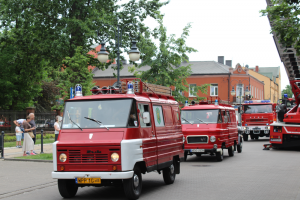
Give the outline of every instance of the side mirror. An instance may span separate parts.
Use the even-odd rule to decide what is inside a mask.
[[[143,115],[143,123],[145,124],[150,123],[150,113],[148,112],[144,112]]]

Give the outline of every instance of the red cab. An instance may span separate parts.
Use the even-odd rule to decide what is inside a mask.
[[[141,81],[132,86],[131,81],[125,80],[128,84],[127,93],[118,93],[119,89],[111,87],[108,89],[94,89],[94,93],[107,93],[88,96],[78,96],[69,100],[65,104],[64,113],[61,130],[57,141],[53,145],[53,168],[52,177],[58,180],[58,186],[60,194],[66,198],[75,197],[78,187],[91,186],[100,186],[123,185],[126,196],[130,199],[136,199],[140,197],[142,186],[142,174],[149,172],[156,171],[163,174],[163,178],[166,184],[172,184],[175,180],[175,176],[180,173],[180,161],[184,158],[183,145],[183,136],[181,126],[179,106],[173,97],[155,93],[143,83]]]
[[[240,153],[242,150],[242,138],[238,135],[237,121],[236,117],[235,110],[232,106],[224,104],[220,104],[220,106],[217,102],[214,104],[209,104],[206,102],[201,102],[197,105],[186,106],[181,110],[182,128],[185,139],[184,148],[184,155],[186,161],[188,155],[194,155],[200,156],[204,154],[216,155],[217,161],[223,161],[223,150],[227,148],[229,156],[234,156],[234,151],[236,150]]]

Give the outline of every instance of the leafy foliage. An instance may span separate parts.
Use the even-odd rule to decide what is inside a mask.
[[[159,23],[159,27],[155,29],[152,33],[154,39],[159,39],[159,46],[157,47],[153,42],[152,38],[146,35],[140,39],[138,44],[141,52],[141,58],[143,62],[139,65],[136,64],[135,66],[131,68],[131,72],[135,72],[135,76],[150,83],[166,86],[174,86],[173,94],[178,102],[183,102],[188,99],[183,92],[189,92],[189,87],[186,78],[190,76],[192,73],[190,65],[186,62],[188,61],[187,53],[196,52],[198,51],[194,48],[186,46],[186,40],[189,35],[189,29],[191,28],[191,24],[188,24],[185,28],[184,26],[183,32],[180,37],[176,39],[173,34],[168,37],[166,33],[166,29],[163,25],[163,22],[160,18]],[[203,93],[207,93],[208,84],[204,84],[206,85],[196,86],[192,88],[196,100],[204,99],[198,96],[198,91],[201,91]],[[145,66],[150,66],[150,69],[145,71],[137,71]]]
[[[283,94],[281,95],[286,94],[288,95],[288,98],[292,98],[293,94],[292,89],[290,85],[286,85],[285,89],[283,89],[281,93]]]
[[[90,46],[96,42],[99,43],[100,39],[97,34],[97,30],[100,29],[100,35],[106,35],[111,36],[107,48],[110,53],[111,60],[116,57],[116,50],[112,39],[115,35],[113,29],[108,26],[101,26],[105,23],[109,24],[116,28],[118,24],[123,27],[123,43],[120,48],[130,47],[130,33],[137,30],[136,26],[131,25],[125,26],[125,24],[134,23],[140,26],[142,30],[148,29],[141,23],[149,16],[154,18],[161,16],[159,9],[168,3],[157,0],[130,0],[129,2],[121,4],[119,0],[72,0],[52,1],[30,0],[0,0],[0,27],[1,33],[0,37],[1,71],[0,73],[1,83],[5,91],[1,94],[0,109],[22,109],[32,104],[39,95],[45,95],[40,93],[43,85],[41,81],[48,77],[56,81],[62,81],[61,76],[59,71],[63,63],[66,68],[70,63],[74,68],[76,62],[66,63],[65,60],[78,58],[78,55],[75,56],[77,47],[81,47],[81,52],[85,63],[80,62],[82,68],[86,68],[90,65],[103,69],[107,68],[110,64],[100,64],[97,59],[92,56],[87,54],[90,50]]]
[[[82,51],[82,47],[77,47],[74,56],[70,58],[71,57],[67,57],[65,58],[67,59],[63,60],[63,64],[67,67],[64,67],[61,73],[59,73],[59,82],[60,82],[58,86],[60,89],[60,95],[56,96],[57,99],[62,98],[66,100],[70,98],[70,88],[72,87],[74,88],[76,84],[80,83],[82,85],[82,89],[83,95],[91,95],[91,89],[94,85],[92,81],[93,81],[93,75],[88,69],[86,66],[88,64],[89,58],[84,55]],[[56,105],[52,108],[61,110],[63,109],[63,105]]]
[[[299,16],[300,12],[300,5],[298,0],[271,0],[273,6],[270,6],[263,10],[261,12],[263,16],[268,16],[273,25],[272,28],[272,33],[278,37],[279,41],[283,45],[288,48],[293,46],[296,49],[297,55],[300,55],[300,45],[299,34],[300,26],[299,22],[300,22]]]

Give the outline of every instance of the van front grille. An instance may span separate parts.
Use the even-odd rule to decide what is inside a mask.
[[[192,143],[208,143],[208,137],[206,136],[188,136],[187,139],[187,143],[191,144]]]
[[[69,154],[68,159],[69,159],[69,163],[103,163],[108,162],[108,154],[101,154],[95,153],[85,154],[81,154],[81,151],[79,150],[68,150]]]

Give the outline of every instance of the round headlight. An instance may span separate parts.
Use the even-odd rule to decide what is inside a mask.
[[[61,162],[65,162],[67,159],[67,158],[66,154],[62,153],[61,155],[60,153],[59,159]]]
[[[119,159],[119,155],[116,153],[112,153],[111,155],[111,159],[113,162],[117,162]]]
[[[211,142],[215,142],[216,141],[216,137],[215,136],[211,136],[210,139]]]

